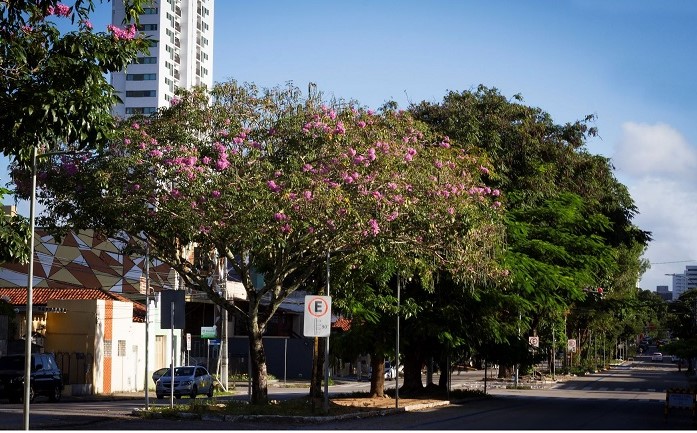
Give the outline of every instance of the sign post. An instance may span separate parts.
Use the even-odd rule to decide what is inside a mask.
[[[186,333],[186,340],[187,360],[187,365],[191,364],[190,363],[190,359],[191,343],[191,337],[192,337],[190,333]]]

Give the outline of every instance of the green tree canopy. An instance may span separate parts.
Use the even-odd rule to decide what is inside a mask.
[[[70,6],[55,0],[15,0],[0,2],[0,120],[0,151],[12,160],[28,166],[35,148],[41,153],[58,150],[81,149],[101,145],[114,132],[115,122],[109,112],[118,98],[104,74],[122,69],[137,56],[137,51],[148,48],[143,37],[114,26],[101,33],[93,32],[89,16],[94,9],[93,0],[77,0]],[[31,234],[28,222],[20,216],[8,216],[3,213],[0,218],[0,261],[28,262]],[[129,18],[136,21],[145,0],[125,0],[125,8]],[[75,31],[61,32],[57,24],[69,27],[68,20],[75,27]],[[0,198],[8,191],[2,190]]]
[[[148,49],[147,41],[135,31],[135,27],[122,28],[110,26],[108,31],[94,32],[88,17],[94,9],[93,0],[77,0],[70,6],[55,0],[0,1],[0,104],[3,108],[0,114],[0,148],[5,156],[28,160],[35,145],[43,151],[54,150],[60,146],[68,144],[81,149],[103,143],[111,136],[116,124],[109,111],[118,99],[105,74],[121,70],[136,57],[138,51]],[[125,5],[128,18],[136,20],[145,0],[125,0]],[[61,20],[70,20],[77,30],[62,33],[57,26]]]

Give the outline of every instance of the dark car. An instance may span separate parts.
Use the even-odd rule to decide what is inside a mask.
[[[157,383],[157,380],[162,376],[170,371],[170,369],[169,367],[165,367],[157,370],[152,374],[152,378],[155,383]]]
[[[32,353],[31,357],[30,372],[30,401],[34,400],[35,396],[40,395],[48,397],[52,401],[60,401],[64,387],[62,374],[52,353]],[[0,398],[6,398],[14,403],[23,401],[24,394],[25,355],[8,355],[0,358]]]

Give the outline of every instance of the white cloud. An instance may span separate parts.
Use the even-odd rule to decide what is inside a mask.
[[[619,170],[631,176],[639,178],[646,176],[663,176],[671,178],[680,178],[684,176],[693,177],[697,166],[697,154],[682,135],[668,124],[660,123],[651,125],[631,122],[625,122],[622,126],[622,135],[615,148],[613,162]]]
[[[686,265],[696,265],[697,254],[697,191],[695,187],[697,160],[697,152],[680,133],[669,125],[660,123],[651,125],[628,122],[623,124],[623,134],[615,148],[613,160],[619,174],[627,174],[630,182],[625,182],[639,211],[634,221],[637,226],[652,233],[652,239],[643,257],[651,261],[651,268],[641,278],[640,287],[655,290],[657,285],[672,285],[672,278],[664,274],[683,272]]]

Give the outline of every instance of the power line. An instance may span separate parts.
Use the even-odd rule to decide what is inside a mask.
[[[649,262],[653,265],[664,264],[686,263],[691,262],[697,262],[697,260],[682,260],[680,261],[659,262]]]

